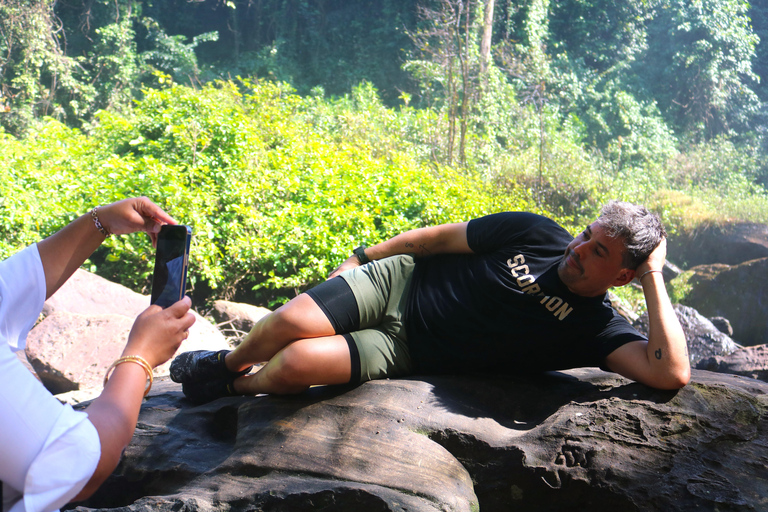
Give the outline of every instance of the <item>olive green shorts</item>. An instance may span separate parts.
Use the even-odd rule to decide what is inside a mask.
[[[350,333],[360,357],[360,382],[381,378],[402,376],[412,373],[412,366],[404,322],[404,315],[415,263],[412,255],[400,255],[371,262],[345,272],[340,275],[350,287],[358,306],[360,318],[359,329]]]

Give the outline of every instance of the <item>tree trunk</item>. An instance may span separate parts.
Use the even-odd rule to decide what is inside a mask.
[[[456,111],[456,95],[454,82],[453,59],[449,59],[447,74],[448,76],[447,85],[447,96],[449,105],[448,122],[447,165],[451,166],[453,162],[453,149],[455,141],[455,127],[457,114]]]
[[[469,115],[469,99],[471,90],[470,83],[469,47],[470,45],[470,24],[471,11],[468,5],[464,12],[464,22],[463,45],[459,36],[459,54],[460,58],[463,87],[461,103],[461,120],[460,129],[459,160],[462,167],[466,164],[465,150],[466,140],[467,126]]]
[[[230,27],[229,27],[233,34],[233,58],[235,63],[239,62],[240,49],[241,35],[239,26],[240,26],[238,17],[237,6],[236,2],[234,2],[230,8]]]
[[[480,51],[480,57],[481,73],[486,73],[490,57],[490,53],[492,38],[493,27],[494,9],[495,0],[487,0],[485,6],[483,28]]]

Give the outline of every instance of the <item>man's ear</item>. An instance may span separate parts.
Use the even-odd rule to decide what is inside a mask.
[[[619,274],[614,282],[613,286],[618,287],[623,286],[629,283],[634,279],[636,274],[635,270],[629,269],[624,267]]]

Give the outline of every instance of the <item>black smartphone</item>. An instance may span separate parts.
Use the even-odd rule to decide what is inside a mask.
[[[157,304],[165,308],[182,299],[185,294],[190,245],[192,232],[190,227],[182,225],[166,225],[162,226],[158,236],[152,287],[151,304]]]

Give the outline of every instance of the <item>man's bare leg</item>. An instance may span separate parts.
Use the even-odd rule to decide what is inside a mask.
[[[265,393],[276,394],[287,394],[298,393],[313,385],[347,384],[351,377],[351,358],[347,341],[340,335],[298,340],[290,343],[271,358],[264,367],[255,373],[238,378],[233,382],[236,393],[253,395]]]
[[[348,382],[351,374],[351,362],[348,345],[342,336],[336,336],[332,324],[310,296],[302,294],[258,322],[235,351],[208,351],[204,350],[185,352],[175,357],[170,366],[170,374],[173,381],[182,384],[182,390],[187,398],[196,403],[205,403],[218,398],[236,394],[240,388],[246,394],[273,393],[292,393],[301,391],[314,384],[332,384]],[[240,374],[247,373],[252,364],[270,361],[275,359],[251,377],[240,380]]]
[[[322,310],[309,295],[301,294],[262,319],[255,325],[240,345],[226,356],[225,360],[226,366],[230,371],[237,372],[245,369],[252,365],[269,361],[282,350],[296,340],[324,337],[336,334],[332,325]]]

